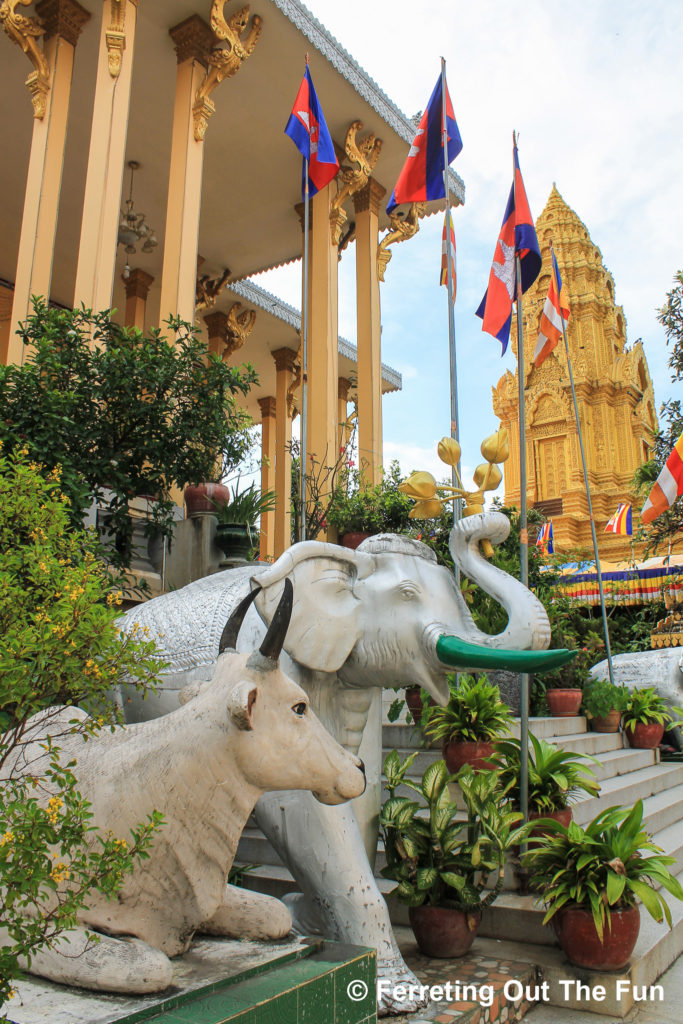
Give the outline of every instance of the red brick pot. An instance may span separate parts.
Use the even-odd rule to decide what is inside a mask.
[[[481,919],[481,912],[468,912],[446,907],[424,905],[409,908],[409,918],[419,949],[427,956],[437,958],[461,957],[468,952],[476,936]]]
[[[664,732],[664,725],[659,723],[654,722],[645,724],[641,723],[635,723],[624,726],[624,731],[629,743],[630,747],[641,749],[654,749],[659,746],[662,740]]]
[[[451,741],[443,744],[442,751],[449,772],[454,775],[466,764],[470,765],[474,770],[481,770],[492,769],[485,759],[493,754],[493,743],[484,741]]]
[[[342,535],[341,540],[341,545],[351,549],[355,549],[366,539],[372,535],[368,532],[347,532]]]
[[[405,698],[406,704],[415,723],[419,725],[423,709],[421,690],[419,686],[406,687],[405,694]],[[430,707],[437,706],[434,700],[430,695],[428,703]]]
[[[550,713],[553,717],[570,717],[578,715],[582,700],[582,689],[555,689],[546,691],[546,699]]]
[[[573,906],[563,908],[551,920],[560,945],[568,959],[577,966],[597,970],[621,970],[628,963],[638,937],[640,925],[640,915],[638,906],[618,910],[612,909],[610,913],[611,929],[605,925],[602,942],[598,937],[591,911],[578,907]]]
[[[571,807],[567,807],[556,811],[548,812],[542,812],[530,811],[527,818],[531,821],[541,818],[548,818],[558,822],[568,828],[573,816]],[[529,839],[537,838],[541,838],[549,834],[541,827],[530,832]]]
[[[216,506],[227,504],[230,500],[230,489],[221,484],[209,482],[187,486],[184,491],[184,497],[188,518],[194,515],[216,513]]]
[[[593,731],[604,733],[618,733],[621,720],[621,711],[617,709],[612,709],[605,717],[595,717],[590,720]]]

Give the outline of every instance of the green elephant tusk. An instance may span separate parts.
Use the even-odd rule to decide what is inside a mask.
[[[451,667],[466,669],[502,669],[526,673],[538,673],[550,671],[571,661],[579,652],[566,649],[546,650],[513,650],[501,648],[490,648],[468,642],[449,635],[441,635],[436,644],[436,654],[441,662]]]

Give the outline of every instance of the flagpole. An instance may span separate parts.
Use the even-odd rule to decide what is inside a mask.
[[[523,585],[528,587],[528,547],[527,500],[526,431],[525,426],[524,365],[521,258],[518,251],[515,237],[516,295],[517,342],[518,348],[518,380],[520,464],[520,577]],[[528,820],[528,757],[529,735],[529,675],[525,673],[521,675],[520,740],[520,808],[523,824]],[[513,191],[516,217],[516,166],[515,154],[517,147],[515,132],[513,130]],[[527,846],[523,842],[522,851]]]
[[[303,262],[303,300],[302,323],[302,389],[300,457],[300,500],[301,508],[300,531],[300,541],[306,541],[306,487],[307,443],[307,366],[308,344],[308,317],[309,303],[308,299],[309,281],[308,265],[309,261],[309,208],[310,204],[309,185],[309,159],[304,157],[304,239]]]
[[[449,333],[450,406],[450,436],[459,442],[459,420],[457,394],[457,377],[453,290],[451,226],[449,195],[449,183],[448,138],[446,100],[447,91],[446,78],[446,62],[442,56],[441,62],[442,126],[442,144],[444,164],[444,191],[447,223],[446,236],[448,315]],[[461,464],[459,458],[457,466],[452,466],[452,487],[461,487]],[[455,523],[461,518],[461,500],[453,502]],[[456,568],[456,578],[458,573]]]
[[[562,313],[559,283],[556,278],[553,260],[555,251],[550,241],[551,263],[551,273],[553,278],[557,296],[568,368],[579,443],[583,474],[589,514],[601,609],[610,683],[614,686],[614,678],[611,649],[601,570],[588,476],[585,456],[571,361],[566,330],[566,323]]]

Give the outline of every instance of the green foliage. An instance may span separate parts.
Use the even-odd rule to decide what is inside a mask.
[[[592,679],[584,686],[582,708],[586,715],[590,718],[605,718],[613,710],[624,711],[628,700],[629,692],[625,686],[612,684],[608,679]]]
[[[592,770],[582,762],[596,760],[584,754],[567,751],[546,742],[529,733],[530,747],[528,754],[528,806],[530,811],[544,813],[566,809],[570,797],[582,791],[594,796],[599,792],[600,786],[594,778]],[[519,739],[511,738],[496,742],[493,756],[488,759],[496,771],[503,786],[516,807],[520,807],[520,785],[521,745]]]
[[[467,766],[456,776],[449,775],[444,760],[437,761],[427,768],[419,785],[406,776],[416,752],[402,762],[394,749],[385,759],[384,770],[389,796],[381,808],[380,821],[387,860],[382,876],[398,882],[396,893],[400,901],[410,906],[422,905],[449,906],[464,910],[476,910],[492,904],[502,889],[506,852],[527,834],[529,826],[515,827],[522,816],[504,803],[505,794],[493,772],[474,772]],[[450,799],[449,786],[454,780],[460,785],[467,810],[466,820],[457,821],[458,805]],[[420,801],[394,795],[401,784],[419,793]],[[493,885],[487,889],[490,877]]]
[[[638,688],[630,691],[623,713],[622,721],[625,729],[631,728],[638,723],[643,724],[659,723],[665,725],[674,721],[677,715],[683,714],[683,708],[671,707],[657,692],[654,688]]]
[[[89,806],[77,790],[72,765],[59,762],[59,729],[65,730],[55,711],[46,711],[46,726],[52,734],[30,776],[8,771],[26,745],[24,739],[30,716],[54,705],[74,706],[74,720],[65,728],[90,736],[117,721],[117,712],[106,694],[126,677],[142,687],[157,684],[160,667],[151,638],[121,636],[116,621],[121,595],[111,590],[111,579],[97,555],[96,541],[86,533],[70,529],[68,501],[60,489],[58,468],[49,473],[28,458],[28,448],[19,448],[9,455],[0,454],[0,733],[0,890],[3,894],[3,925],[8,934],[0,953],[0,1004],[9,997],[12,980],[19,975],[18,963],[68,929],[93,888],[110,895],[116,892],[136,858],[144,856],[162,819],[156,814],[125,838],[93,833]],[[85,703],[94,717],[80,716],[75,707]]]
[[[448,676],[450,695],[448,703],[445,707],[436,706],[430,710],[425,733],[439,742],[447,743],[454,740],[467,741],[492,741],[510,730],[511,709],[501,702],[499,687],[488,683],[486,675],[476,677],[465,675],[457,676],[453,674]]]
[[[250,447],[249,417],[237,406],[235,395],[245,395],[257,378],[252,367],[235,368],[210,355],[195,329],[177,319],[168,320],[172,337],[168,340],[155,328],[147,336],[114,323],[109,313],[47,308],[42,300],[36,300],[34,313],[25,323],[22,336],[27,348],[24,366],[0,366],[0,438],[7,452],[24,445],[48,471],[61,466],[63,492],[69,497],[71,522],[77,526],[94,497],[103,502],[105,490],[111,491],[108,526],[113,536],[112,561],[122,567],[130,564],[132,528],[128,507],[136,495],[152,496],[148,534],[158,531],[171,538],[173,526],[171,489],[208,480],[219,474],[221,456],[224,470],[239,463]]]
[[[659,923],[665,918],[671,927],[670,910],[661,893],[655,887],[661,886],[678,899],[683,899],[683,889],[668,870],[668,866],[675,863],[675,858],[662,855],[662,850],[651,841],[643,827],[643,803],[639,799],[632,809],[612,807],[599,813],[584,829],[573,822],[567,828],[553,821],[544,822],[544,828],[549,834],[524,856],[523,863],[530,872],[547,908],[544,924],[565,906],[576,905],[591,911],[598,935],[602,939],[605,927],[610,928],[610,910],[634,906],[639,899],[654,919]]]
[[[224,524],[240,523],[255,527],[258,519],[263,514],[275,509],[278,497],[274,491],[261,492],[253,482],[249,487],[242,491],[235,491],[231,501],[222,504],[215,502],[215,515],[219,523]]]
[[[327,522],[337,528],[340,534],[348,532],[361,532],[378,533],[383,532],[404,533],[410,530],[413,524],[408,518],[414,502],[397,490],[402,481],[398,461],[392,461],[388,472],[383,473],[381,482],[374,486],[365,485],[362,473],[350,467],[342,474],[327,513]]]

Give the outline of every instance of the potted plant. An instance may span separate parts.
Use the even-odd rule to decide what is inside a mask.
[[[256,524],[261,514],[273,510],[276,504],[276,494],[272,491],[261,492],[253,483],[241,492],[235,491],[231,502],[215,505],[214,514],[218,521],[215,538],[216,543],[226,557],[247,559],[258,542],[258,534]]]
[[[420,949],[428,956],[441,957],[463,956],[471,946],[480,922],[482,909],[494,902],[502,888],[506,852],[527,835],[528,826],[516,827],[521,815],[510,809],[499,781],[494,772],[474,772],[467,766],[456,776],[465,800],[466,818],[457,821],[458,806],[450,800],[449,784],[454,779],[442,759],[428,766],[419,785],[406,776],[417,752],[402,761],[395,749],[385,759],[384,772],[389,796],[381,808],[380,819],[387,863],[381,875],[398,883],[396,893],[399,900],[409,906],[409,917]],[[395,791],[401,785],[407,786],[419,794],[420,800],[396,796]]]
[[[643,803],[639,799],[632,809],[612,807],[601,812],[583,829],[573,822],[567,827],[555,822],[547,822],[549,834],[523,857],[524,863],[538,884],[547,911],[543,923],[552,921],[559,942],[568,959],[578,966],[598,970],[619,970],[627,964],[636,942],[640,925],[638,899],[657,922],[665,920],[671,926],[670,910],[658,887],[662,887],[678,899],[683,899],[683,889],[667,868],[676,860],[666,855],[651,841],[643,827]]]
[[[612,733],[619,731],[622,713],[626,706],[629,694],[627,688],[622,685],[618,686],[612,683],[607,679],[593,679],[586,684],[583,691],[582,707],[591,724],[594,731]]]
[[[467,763],[477,770],[489,767],[486,760],[493,752],[493,741],[510,731],[510,708],[501,702],[499,688],[489,683],[484,674],[478,678],[468,675],[457,676],[453,674],[448,676],[450,697],[446,707],[434,707],[430,713],[425,731],[427,736],[441,742],[444,758],[449,771],[454,773]]]
[[[683,712],[683,708],[671,707],[653,688],[649,688],[637,688],[630,692],[622,715],[624,730],[631,747],[643,749],[654,749],[661,743],[666,725],[673,722],[678,714]]]
[[[552,642],[566,644],[577,651],[577,656],[573,661],[545,675],[543,680],[546,690],[546,701],[550,714],[555,717],[569,717],[578,715],[582,700],[583,687],[590,680],[589,671],[590,667],[603,656],[604,642],[600,635],[590,628],[586,632],[582,617],[577,618],[577,609],[570,607],[563,607],[564,602],[560,599],[552,634]]]
[[[346,472],[335,492],[326,515],[327,523],[337,529],[344,546],[355,547],[370,535],[382,532],[403,532],[410,526],[409,513],[413,506],[413,502],[398,490],[401,480],[398,462],[392,462],[390,469],[384,474],[380,483],[369,487],[359,472],[351,469]]]
[[[571,797],[582,791],[594,797],[599,792],[600,786],[593,776],[593,771],[583,762],[596,760],[588,755],[563,750],[529,733],[530,747],[528,754],[528,812],[530,820],[549,817],[568,825],[573,816],[569,802]],[[495,769],[504,788],[516,809],[520,807],[520,785],[521,743],[519,739],[511,738],[495,742],[493,755],[488,759],[489,766]],[[537,829],[532,835],[539,834]]]

